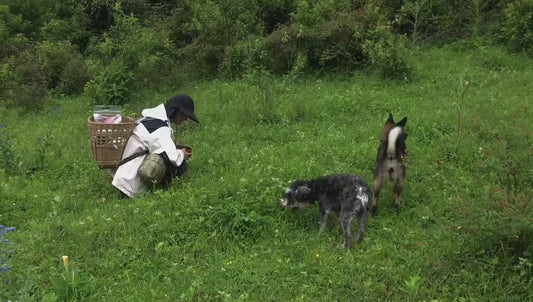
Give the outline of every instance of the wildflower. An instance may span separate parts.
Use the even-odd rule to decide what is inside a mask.
[[[63,264],[65,268],[67,268],[69,264],[69,257],[65,255],[63,257],[62,255]]]

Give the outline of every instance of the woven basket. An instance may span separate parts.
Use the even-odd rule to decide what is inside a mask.
[[[108,124],[97,122],[95,122],[93,117],[88,117],[88,124],[93,156],[99,168],[103,169],[110,168],[116,168],[121,159],[124,148],[132,131],[135,126],[135,122],[132,118],[122,117],[122,122],[119,124]]]

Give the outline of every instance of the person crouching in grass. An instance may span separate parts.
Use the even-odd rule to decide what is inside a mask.
[[[187,167],[187,161],[192,155],[192,148],[180,148],[173,140],[173,132],[170,123],[179,125],[188,119],[199,122],[194,113],[194,102],[190,96],[182,94],[174,96],[164,104],[159,105],[153,108],[143,109],[142,118],[138,120],[126,145],[121,160],[113,178],[112,184],[125,195],[131,198],[135,197],[146,190],[155,186],[168,187],[174,178],[183,174]]]

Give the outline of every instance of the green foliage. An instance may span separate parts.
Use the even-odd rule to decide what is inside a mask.
[[[57,89],[60,93],[67,95],[74,95],[82,93],[84,90],[85,85],[90,79],[85,61],[82,59],[73,59],[68,62],[64,67],[61,73],[58,84]]]
[[[47,19],[52,13],[55,4],[58,0],[43,1],[39,0],[22,0],[16,1],[4,0],[0,0],[0,6],[8,6],[12,14],[18,16],[22,19],[22,23],[19,29],[22,34],[31,39],[39,39],[39,28],[45,23]]]
[[[139,19],[131,15],[127,15],[122,11],[120,6],[115,7],[115,23],[103,37],[103,40],[90,47],[91,57],[96,60],[101,60],[103,65],[109,64],[113,61],[120,60],[126,69],[134,74],[137,82],[141,87],[156,87],[169,78],[169,76],[175,68],[176,63],[173,58],[167,31],[156,31],[141,25]]]
[[[291,70],[298,56],[300,56],[303,61],[308,55],[307,48],[305,47],[303,33],[303,29],[299,26],[291,25],[293,26],[283,26],[273,32],[267,38],[266,48],[267,52],[266,60],[267,58],[266,67],[276,73],[281,74],[285,73]]]
[[[400,21],[405,24],[409,24],[410,27],[411,37],[414,43],[418,43],[420,32],[420,27],[427,22],[427,20],[429,17],[429,13],[427,7],[428,0],[424,0],[418,1],[410,1],[403,4],[399,11],[401,17],[404,17]]]
[[[335,2],[330,0],[326,1],[315,1],[299,0],[298,5],[296,11],[293,15],[293,19],[296,23],[308,28],[318,27],[322,24],[327,20],[331,18],[335,11]]]
[[[9,55],[13,51],[12,47],[16,39],[17,34],[21,33],[23,24],[23,20],[21,16],[12,14],[9,6],[5,5],[0,5],[0,59],[1,59]]]
[[[365,60],[365,56],[363,52],[363,43],[365,35],[364,28],[368,20],[358,11],[353,12],[343,12],[337,13],[335,17],[324,23],[316,33],[316,37],[312,37],[308,42],[309,45],[313,45],[309,52],[311,62],[315,61],[315,67],[322,69],[349,72],[359,69],[363,66]]]
[[[508,44],[509,48],[515,51],[523,51],[532,54],[533,52],[533,0],[525,0],[523,1],[516,1],[509,3],[506,9],[504,25],[502,29],[504,42]]]
[[[43,69],[49,76],[49,88],[57,88],[61,80],[62,75],[65,68],[71,61],[75,60],[80,61],[82,57],[75,47],[68,42],[55,42],[45,41],[37,45],[37,52]],[[83,69],[79,71],[83,74]]]
[[[130,99],[134,94],[133,88],[134,82],[134,74],[126,69],[125,65],[119,60],[115,60],[109,65],[105,67],[101,74],[97,75],[93,80],[89,81],[85,87],[85,94],[90,99],[93,104],[106,105],[123,105],[129,103]]]
[[[81,52],[85,52],[89,44],[92,35],[89,24],[90,22],[89,16],[85,11],[82,3],[73,2],[71,3],[63,3],[68,6],[61,9],[61,7],[55,9],[58,10],[56,17],[49,20],[40,28],[41,34],[44,41],[59,42],[68,41],[71,45],[76,45]]]
[[[266,52],[265,39],[258,38],[239,42],[236,44],[226,48],[224,60],[221,66],[221,74],[232,79],[240,76],[249,71],[259,68],[264,67]]]
[[[2,69],[2,82],[1,86],[7,87],[7,91],[4,92],[2,97],[7,104],[11,104],[22,109],[27,112],[42,110],[48,97],[48,91],[49,73],[43,67],[36,50],[30,47],[29,49],[21,53],[16,56],[12,56]]]
[[[381,77],[385,79],[397,79],[406,80],[410,79],[411,73],[411,68],[405,60],[404,57],[405,48],[404,43],[404,37],[391,33],[389,26],[379,25],[368,31],[368,35],[363,46],[363,52],[368,58],[372,66],[378,70]]]
[[[256,1],[239,0],[235,1],[222,1],[204,0],[200,1],[190,0],[188,2],[192,16],[191,20],[186,26],[198,42],[225,47],[231,45],[248,36],[262,33],[263,29],[255,13],[257,9]]]
[[[243,0],[235,1],[221,1],[203,0],[201,1],[187,1],[191,16],[189,20],[183,26],[186,32],[189,36],[194,37],[192,43],[186,46],[181,53],[183,60],[195,65],[195,69],[202,74],[212,76],[217,70],[224,60],[224,51],[227,46],[235,45],[242,40],[259,35],[264,31],[261,23],[256,14],[257,8],[256,2]]]

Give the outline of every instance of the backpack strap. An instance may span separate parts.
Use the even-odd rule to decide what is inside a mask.
[[[117,168],[126,163],[138,157],[145,155],[146,155],[150,152],[148,150],[144,150],[142,151],[141,151],[134,153],[131,155],[123,159],[118,163]]]

